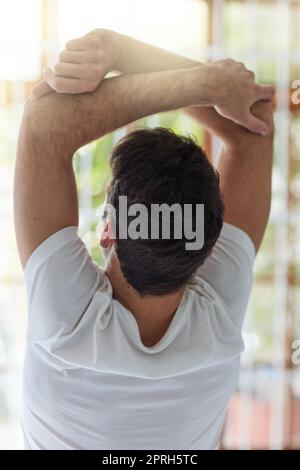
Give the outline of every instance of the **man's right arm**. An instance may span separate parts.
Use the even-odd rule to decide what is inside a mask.
[[[93,91],[109,71],[116,70],[123,74],[140,73],[159,71],[175,70],[199,66],[200,64],[187,58],[166,51],[112,31],[104,30],[95,30],[80,38],[68,42],[65,49],[60,55],[54,70],[48,69],[45,76],[47,84],[43,83],[34,91],[38,95],[49,92],[49,86],[57,92],[70,93],[80,93]],[[252,104],[259,100],[273,98],[273,87],[256,84],[253,72],[247,69],[243,64],[229,59],[216,62],[210,67],[214,69],[214,94],[216,101],[212,104],[219,114],[243,126],[254,133],[265,134],[268,130],[264,122],[254,116],[250,111]]]
[[[261,136],[248,132],[243,128],[219,116],[213,109],[205,110],[199,107],[193,107],[186,111],[214,134],[222,140],[222,146],[218,158],[217,168],[220,175],[220,182],[225,204],[225,221],[241,229],[249,235],[253,242],[257,251],[261,243],[269,217],[271,197],[273,143],[274,127],[271,103],[262,101],[255,104],[252,108],[253,114],[266,123],[270,130],[268,136]]]

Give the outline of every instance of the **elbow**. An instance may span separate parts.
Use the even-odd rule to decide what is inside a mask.
[[[40,148],[42,154],[50,151],[53,156],[57,155],[66,156],[69,160],[69,156],[74,154],[77,149],[77,146],[74,140],[73,123],[73,119],[69,104],[65,102],[64,96],[59,96],[51,93],[40,98],[29,98],[26,102],[24,108],[20,137],[24,141],[37,148]]]
[[[92,118],[94,107],[94,94],[80,95],[75,95],[50,93],[39,98],[31,98],[26,102],[23,117],[22,128],[25,134],[30,138],[32,142],[44,147],[44,151],[46,145],[52,148],[54,154],[66,155],[67,159],[77,151],[81,147],[105,134],[100,132],[98,123]]]
[[[55,115],[51,109],[51,100],[45,96],[41,99],[29,98],[26,102],[24,108],[21,126],[19,134],[17,154],[19,158],[41,163],[45,160],[49,160],[49,155],[52,161],[69,161],[75,152],[75,150],[71,149],[68,140],[65,135],[62,121],[59,115]]]
[[[41,99],[32,98],[30,97],[25,103],[23,114],[22,125],[21,129],[33,142],[37,142],[45,137],[46,133],[49,132],[51,124],[49,121],[49,117],[47,114],[45,106],[41,103]]]

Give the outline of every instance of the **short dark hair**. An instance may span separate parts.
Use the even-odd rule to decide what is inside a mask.
[[[222,228],[224,207],[219,185],[219,175],[209,161],[205,153],[192,137],[180,136],[168,129],[158,127],[153,129],[140,129],[126,135],[113,149],[111,157],[112,177],[107,192],[107,202],[114,206],[118,220],[118,202],[120,196],[127,196],[128,207],[133,204],[142,203],[148,207],[152,204],[183,204],[204,204],[204,246],[199,250],[187,250],[185,246],[186,239],[155,240],[151,239],[119,239],[116,234],[116,251],[123,274],[128,283],[142,295],[165,295],[176,291],[185,285],[209,255],[219,236]],[[118,235],[118,223],[116,225]]]

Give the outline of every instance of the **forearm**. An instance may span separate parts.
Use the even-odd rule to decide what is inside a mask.
[[[69,41],[66,45],[66,49],[60,53],[58,62],[52,70],[48,68],[45,74],[45,81],[37,86],[33,91],[36,97],[46,94],[52,89],[59,93],[78,94],[95,91],[109,71],[120,70],[123,74],[146,73],[160,70],[174,72],[184,69],[214,70],[210,78],[205,71],[207,83],[202,82],[198,85],[213,89],[214,96],[210,101],[204,100],[205,105],[214,106],[219,114],[243,126],[253,132],[265,135],[268,131],[266,125],[250,113],[250,107],[258,100],[272,98],[274,91],[270,86],[260,86],[255,83],[254,74],[246,68],[243,64],[230,60],[219,61],[209,65],[200,65],[194,61],[159,49],[113,32],[104,33],[103,30],[95,30],[80,38]],[[199,100],[197,104],[203,105],[203,101]],[[185,108],[191,104],[184,104]],[[173,78],[177,82],[177,76]],[[177,109],[177,106],[169,109]]]
[[[257,251],[261,243],[268,220],[271,202],[273,141],[273,127],[271,105],[266,102],[259,102],[252,109],[254,115],[265,121],[270,130],[269,135],[263,137],[249,132],[240,126],[222,117],[212,108],[204,110],[199,106],[189,108],[188,113],[215,135],[221,139],[222,144],[217,161],[217,169],[220,175],[220,182],[225,204],[225,221],[242,229],[252,238]]]
[[[267,124],[270,130],[268,136],[259,136],[251,133],[238,126],[234,129],[222,128],[223,135],[226,135],[219,153],[217,166],[220,176],[220,182],[225,204],[225,221],[242,229],[249,235],[253,242],[257,252],[261,244],[268,221],[271,205],[272,183],[273,148],[273,138],[274,134],[273,115],[270,103],[260,102],[253,106],[253,113]]]
[[[248,133],[246,134],[244,129],[231,121],[223,117],[216,112],[214,108],[210,107],[192,106],[183,110],[191,117],[214,136],[220,138],[224,144],[234,147],[239,138],[239,134],[244,138]]]
[[[220,175],[220,183],[225,205],[225,212],[224,221],[238,227],[247,233],[253,241],[256,251],[258,251],[262,241],[268,221],[271,205],[272,183],[272,141],[265,137],[260,137],[260,139],[266,139],[262,144],[248,148],[243,147],[239,150],[238,146],[231,148],[223,145],[220,150],[218,161],[217,169]]]
[[[115,57],[114,67],[116,71],[127,74],[128,73],[155,72],[153,71],[175,70],[184,68],[195,67],[201,65],[200,62],[191,59],[142,42],[127,36],[111,31],[106,31],[106,41],[113,49]]]
[[[165,50],[137,40],[113,31],[103,30],[102,34],[108,48],[111,48],[114,64],[115,71],[123,73],[135,73],[156,71],[173,70],[194,67],[203,65],[199,62],[191,59]],[[231,143],[232,130],[236,127],[234,123],[222,117],[211,107],[195,106],[183,108],[182,111],[191,116],[209,131],[217,135],[225,141],[229,140]]]
[[[174,70],[184,68],[197,67],[201,67],[201,63],[192,59],[166,51],[162,49],[136,40],[112,31],[104,31],[103,33],[106,37],[107,49],[111,43],[112,56],[115,58],[114,62],[116,70],[123,73],[144,72],[164,70]],[[218,135],[226,141],[231,139],[232,131],[237,129],[232,120],[224,119],[221,115],[219,108],[218,113],[211,107],[201,107],[197,106],[196,108],[185,107],[182,111],[196,118],[202,125]],[[252,122],[248,129],[259,133],[258,130],[263,128],[257,122],[255,123],[252,117]],[[270,99],[271,92],[269,96],[262,94],[256,101],[260,99]],[[217,94],[217,87],[222,87],[221,81],[216,83],[215,93]],[[228,95],[232,93],[229,86]],[[240,119],[234,121],[241,124]],[[229,84],[232,81],[228,79]]]
[[[125,35],[120,34],[116,32],[107,30],[103,32],[107,46],[112,48],[114,58],[114,67],[115,71],[125,74],[132,73],[149,72],[171,70],[176,70],[184,68],[190,68],[202,65],[200,62],[189,58],[140,41]],[[201,107],[201,115],[209,117],[211,108]],[[189,115],[189,107],[181,110]]]
[[[95,92],[81,95],[72,95],[51,93],[33,101],[33,120],[36,124],[35,129],[35,135],[48,136],[47,145],[56,147],[52,153],[56,155],[62,154],[58,147],[63,148],[66,155],[70,156],[80,147],[92,141],[129,123],[146,116],[197,104],[204,105],[210,105],[213,90],[211,85],[209,65],[190,69],[185,69],[177,71],[168,71],[145,74],[134,74],[105,79]]]

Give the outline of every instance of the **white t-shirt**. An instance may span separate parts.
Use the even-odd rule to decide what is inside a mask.
[[[245,232],[225,223],[221,235],[212,253],[190,282],[168,329],[160,341],[154,347],[146,347],[142,344],[137,323],[132,313],[112,297],[112,287],[104,272],[93,262],[75,227],[69,227],[54,234],[40,245],[33,253],[27,263],[24,274],[27,291],[29,318],[24,369],[22,422],[26,449],[100,449],[104,450],[129,449],[212,449],[217,446],[228,402],[236,387],[239,370],[239,357],[244,347],[241,335],[241,330],[253,279],[252,270],[255,254],[253,243]]]

